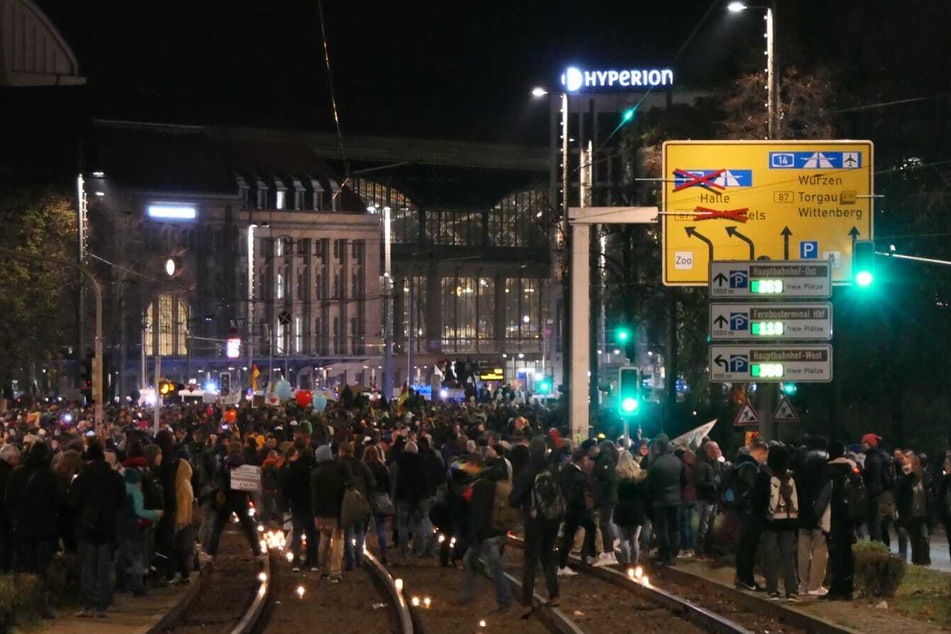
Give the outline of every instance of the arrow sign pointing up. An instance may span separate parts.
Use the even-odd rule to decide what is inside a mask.
[[[854,252],[854,246],[857,239],[861,232],[854,226],[850,229],[849,233],[852,242],[853,250]]]
[[[714,277],[714,281],[716,282],[718,287],[722,287],[728,280],[727,276],[721,272]]]
[[[725,327],[729,322],[730,321],[723,316],[724,315],[719,315],[714,321],[715,325],[719,326],[721,328]]]
[[[690,237],[694,237],[700,240],[705,243],[708,247],[708,256],[710,261],[713,261],[713,249],[714,251],[713,243],[705,236],[696,231],[696,227],[690,226],[685,228],[686,234]]]
[[[717,356],[714,360],[715,363],[720,366],[726,371],[728,370],[729,366],[726,360],[721,355],[717,355]]]
[[[784,242],[784,259],[787,260],[789,259],[789,239],[792,233],[788,226],[784,226],[783,230],[781,232]]]
[[[747,243],[749,247],[749,259],[754,261],[755,257],[754,242],[748,237],[739,232],[735,226],[730,226],[725,228],[727,233],[730,237],[736,237]]]

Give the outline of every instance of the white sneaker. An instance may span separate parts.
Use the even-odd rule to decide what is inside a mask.
[[[817,590],[807,592],[808,596],[813,596],[822,597],[828,594],[829,590],[827,588],[820,586]]]
[[[619,565],[615,555],[612,551],[611,553],[602,553],[597,560],[593,565],[597,567],[602,567],[614,565]]]
[[[579,574],[567,566],[562,568],[558,568],[557,572],[557,576],[567,577]]]

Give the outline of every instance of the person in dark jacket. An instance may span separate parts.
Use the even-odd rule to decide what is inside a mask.
[[[595,555],[595,525],[591,516],[587,498],[585,494],[585,483],[584,464],[586,460],[586,453],[579,449],[572,453],[571,462],[563,467],[559,473],[560,484],[566,509],[565,514],[564,529],[559,551],[558,576],[573,576],[578,574],[568,567],[569,554],[579,528],[585,528],[585,538],[581,553],[582,558]]]
[[[106,463],[101,444],[93,443],[86,450],[87,464],[79,473],[69,491],[69,505],[75,512],[81,571],[81,608],[77,616],[84,617],[104,617],[106,609],[112,601],[112,559],[116,541],[117,521],[127,502],[126,488],[123,478]]]
[[[675,565],[680,546],[680,535],[678,523],[678,512],[682,501],[681,492],[683,481],[683,464],[671,451],[669,438],[661,433],[655,440],[654,445],[657,452],[656,458],[652,460],[648,469],[647,481],[649,494],[653,510],[654,528],[658,544],[658,564],[663,565]]]
[[[828,548],[824,531],[819,527],[819,519],[814,510],[817,499],[824,483],[825,469],[829,459],[826,449],[828,444],[826,438],[815,436],[807,439],[806,450],[801,458],[799,470],[794,474],[799,502],[799,523],[797,541],[798,574],[799,580],[799,594],[809,596],[823,596],[828,592],[822,585],[826,575],[828,560]]]
[[[614,510],[618,502],[618,479],[616,473],[618,458],[618,451],[613,442],[605,440],[598,445],[598,452],[595,458],[592,472],[593,488],[593,501],[597,512],[598,522],[602,540],[602,553],[594,565],[599,566],[617,565],[618,561],[614,552],[615,528],[612,521]]]
[[[748,453],[741,453],[733,466],[736,489],[736,496],[734,509],[740,524],[740,536],[736,551],[736,576],[734,585],[739,588],[753,591],[763,589],[755,582],[754,569],[764,519],[753,514],[750,497],[757,478],[768,456],[768,446],[761,439],[754,439],[750,444]]]
[[[873,433],[867,433],[862,437],[861,447],[865,457],[863,468],[863,476],[868,502],[868,519],[866,524],[870,541],[888,543],[882,534],[882,521],[879,509],[879,505],[882,494],[891,489],[891,482],[887,480],[889,456],[878,447],[881,437]]]
[[[949,552],[951,552],[951,450],[946,452],[938,482],[936,484],[937,498],[936,502],[938,519],[943,523],[949,546]]]
[[[22,465],[14,469],[10,477],[5,502],[15,544],[15,568],[16,572],[36,574],[44,578],[55,553],[57,535],[58,517],[64,507],[63,494],[56,476],[51,467],[52,450],[44,441],[36,441],[31,445]]]
[[[400,551],[405,558],[410,555],[409,540],[410,532],[413,536],[413,553],[419,557],[427,554],[430,535],[423,535],[422,502],[427,499],[430,488],[426,467],[419,453],[418,445],[411,441],[406,443],[403,449],[397,456],[391,469],[394,491],[393,497],[397,511],[398,532]]]
[[[931,566],[929,532],[928,528],[933,502],[929,493],[929,485],[919,457],[913,452],[907,452],[902,467],[902,474],[896,487],[897,524],[907,532],[911,546],[911,560],[914,565]],[[907,553],[903,552],[899,554],[907,560]]]
[[[518,429],[513,432],[512,438],[513,440],[513,446],[507,451],[508,458],[512,466],[513,481],[528,462],[528,454],[529,438],[522,429]]]
[[[638,564],[640,560],[639,538],[646,514],[646,473],[628,451],[621,451],[617,468],[618,482],[618,503],[614,510],[613,520],[620,532],[620,564]]]
[[[681,540],[681,551],[684,557],[693,557],[696,553],[696,537],[693,526],[697,498],[696,479],[696,454],[689,448],[675,450],[675,454],[681,461],[683,465],[683,483],[681,489],[681,504],[678,511],[678,521]]]
[[[554,548],[561,520],[550,520],[543,517],[535,517],[532,511],[532,498],[537,476],[546,470],[553,471],[553,467],[547,460],[548,447],[545,437],[536,437],[530,442],[529,451],[530,457],[529,462],[513,483],[513,488],[510,498],[511,505],[520,509],[525,530],[525,543],[521,601],[524,609],[520,617],[526,620],[534,611],[533,598],[536,569],[540,560],[544,574],[549,597],[549,605],[554,608],[560,605],[559,590],[555,565]]]
[[[221,535],[232,515],[236,515],[255,556],[262,556],[262,550],[254,523],[248,514],[249,504],[249,492],[232,488],[231,481],[231,472],[245,465],[241,444],[235,440],[228,444],[228,454],[222,462],[216,476],[216,501],[217,505],[214,523],[208,546],[208,554],[212,556],[216,555]]]
[[[698,557],[706,557],[712,555],[713,529],[719,498],[719,490],[722,474],[722,468],[719,458],[720,450],[718,444],[712,441],[707,441],[700,446],[696,455],[695,472],[695,483],[697,498],[697,518],[696,547],[695,552]]]
[[[389,470],[383,462],[379,448],[373,444],[366,449],[364,460],[374,477],[375,487],[372,493],[371,501],[382,495],[389,497],[391,492],[391,482]],[[388,565],[387,554],[387,545],[385,525],[387,517],[384,513],[380,512],[378,508],[374,508],[373,519],[376,531],[377,541],[380,554],[380,560],[384,565]]]
[[[769,449],[766,468],[758,474],[751,496],[752,514],[764,519],[760,542],[767,595],[771,599],[778,599],[780,595],[778,586],[781,573],[787,600],[799,601],[798,584],[796,575],[795,542],[801,504],[799,500],[793,475],[788,469],[790,455],[786,446],[776,445]]]
[[[445,480],[446,474],[445,463],[440,453],[434,450],[430,436],[421,436],[418,441],[419,454],[425,467],[427,488],[426,495],[420,502],[419,512],[420,516],[419,535],[427,536],[422,553],[427,556],[435,552],[436,545],[433,540],[434,528],[430,518],[430,512],[434,503],[438,487]],[[414,547],[416,546],[414,537]]]
[[[215,505],[214,480],[218,465],[218,458],[210,445],[208,432],[202,428],[198,428],[193,435],[193,441],[188,447],[189,458],[194,467],[193,482],[193,488],[201,513],[201,522],[198,532],[198,542],[204,548],[207,544],[213,526]]]
[[[319,540],[311,510],[310,479],[311,472],[316,463],[301,441],[287,451],[287,459],[280,472],[281,491],[290,508],[292,524],[292,537],[290,547],[293,554],[292,571],[298,572],[302,566],[301,545],[306,537],[306,561],[312,572],[319,571],[317,554]]]
[[[176,489],[176,480],[180,459],[176,450],[174,434],[166,429],[162,429],[156,436],[156,443],[161,450],[162,458],[159,470],[164,499],[162,508],[165,512],[157,524],[155,534],[156,560],[160,572],[166,580],[171,578],[175,573],[175,529],[177,520],[176,511],[177,506]]]
[[[855,542],[855,526],[849,516],[848,505],[845,496],[845,480],[854,473],[858,478],[858,468],[853,461],[845,457],[845,446],[841,441],[831,440],[828,446],[829,461],[825,469],[823,486],[817,499],[815,509],[820,528],[827,533],[831,579],[829,591],[822,599],[851,601],[853,597],[854,573],[854,560],[852,547]]]
[[[9,483],[14,469],[19,462],[20,452],[13,444],[3,444],[0,448],[0,573],[9,573],[12,569],[14,558],[14,548],[10,518],[6,510],[5,500]]]
[[[376,486],[375,478],[367,465],[363,461],[355,459],[353,443],[343,441],[339,446],[339,453],[341,465],[347,485],[356,489],[369,504]],[[344,562],[345,570],[349,571],[362,565],[365,539],[365,520],[361,520],[352,526],[344,526]]]
[[[506,538],[506,531],[493,528],[492,516],[494,505],[495,490],[499,483],[508,479],[507,466],[501,456],[487,460],[471,485],[471,501],[469,506],[468,541],[469,547],[464,557],[464,573],[461,596],[461,604],[469,604],[474,599],[474,581],[477,574],[475,567],[477,561],[484,556],[486,568],[496,588],[498,607],[500,612],[505,612],[512,607],[513,599],[508,579],[505,575],[501,558],[501,550]]]
[[[315,451],[316,465],[311,474],[311,513],[314,517],[315,524],[320,534],[319,557],[322,577],[333,583],[339,583],[341,579],[343,552],[343,528],[340,523],[342,505],[346,484],[345,474],[339,461],[334,459],[330,445],[322,445]]]

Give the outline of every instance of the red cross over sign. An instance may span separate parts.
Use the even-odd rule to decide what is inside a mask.
[[[675,176],[685,179],[685,181],[675,186],[673,191],[676,192],[692,187],[696,187],[711,188],[725,191],[725,187],[715,180],[722,175],[727,169],[723,168],[706,174],[697,174],[680,169],[674,169]]]
[[[695,213],[694,217],[695,221],[711,220],[716,219],[724,219],[735,222],[745,223],[748,219],[748,208],[744,208],[729,210],[716,210],[698,206],[695,209]]]

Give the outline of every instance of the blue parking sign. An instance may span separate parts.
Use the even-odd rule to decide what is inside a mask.
[[[818,249],[818,241],[800,241],[800,259],[818,259],[819,250]]]

